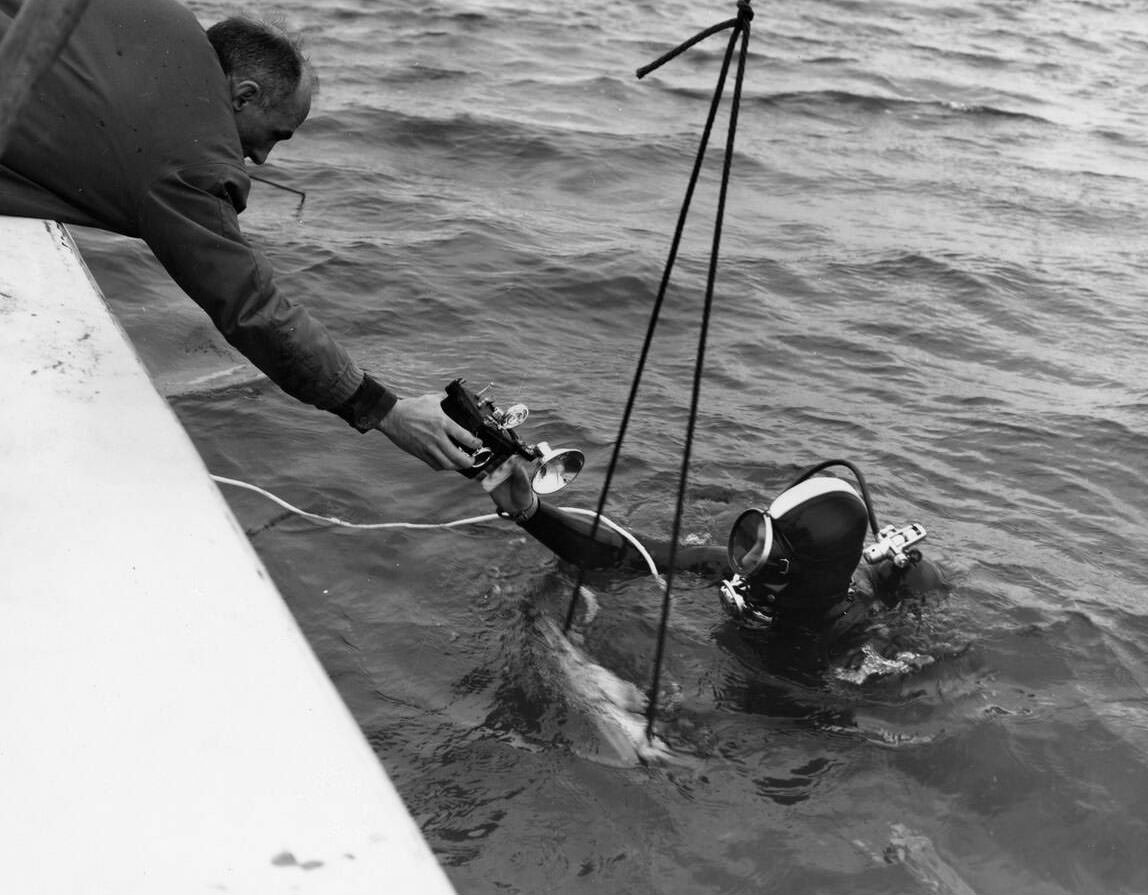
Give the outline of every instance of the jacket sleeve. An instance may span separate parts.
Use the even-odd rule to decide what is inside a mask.
[[[322,409],[337,411],[349,403],[364,381],[364,373],[323,326],[302,307],[285,297],[277,286],[269,261],[245,241],[238,224],[238,211],[243,209],[249,184],[245,173],[231,165],[219,163],[196,166],[170,173],[152,185],[139,212],[140,235],[178,285],[203,308],[226,339],[289,395]]]

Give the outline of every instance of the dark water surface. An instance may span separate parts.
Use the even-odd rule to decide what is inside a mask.
[[[1138,2],[795,2],[756,7],[684,526],[689,535],[721,543],[739,510],[771,499],[806,462],[846,456],[866,471],[882,520],[925,524],[928,554],[952,572],[954,589],[907,621],[936,662],[915,675],[860,685],[779,677],[729,635],[712,586],[686,578],[677,582],[663,680],[674,695],[664,735],[687,765],[616,768],[602,761],[592,723],[567,704],[526,607],[557,618],[570,592],[570,577],[510,526],[374,533],[313,525],[246,491],[226,496],[460,893],[699,893],[1148,893],[1148,585],[1143,545],[1148,513],[1148,335],[1145,230],[1148,195],[1148,15]],[[633,70],[702,28],[734,15],[734,4],[424,2],[290,1],[288,20],[305,31],[324,84],[310,121],[261,173],[308,192],[301,216],[292,195],[256,183],[244,226],[274,259],[286,285],[382,377],[406,395],[437,390],[458,375],[532,407],[527,436],[587,451],[588,468],[559,502],[589,508],[597,500],[726,41],[716,36],[640,82]],[[83,233],[89,263],[212,472],[256,483],[309,510],[359,521],[448,521],[491,509],[480,489],[285,398],[238,359],[136,243]],[[607,510],[637,532],[667,534],[672,523],[716,193],[717,149],[701,184]],[[620,677],[649,685],[662,591],[653,580],[594,582],[603,609],[588,634],[587,649]],[[220,3],[193,4],[206,22],[225,11]]]

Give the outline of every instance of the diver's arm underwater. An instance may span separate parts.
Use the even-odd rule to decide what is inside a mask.
[[[482,482],[499,509],[532,536],[564,561],[589,569],[615,569],[648,574],[649,566],[637,548],[622,535],[602,522],[595,529],[593,516],[583,517],[543,502],[531,488],[528,464],[515,456]],[[721,574],[727,566],[726,549],[710,546],[679,546],[674,557],[676,569]],[[664,570],[669,562],[670,546],[668,542],[643,542],[658,570]]]
[[[551,658],[565,685],[564,700],[591,721],[600,738],[598,747],[588,756],[608,764],[622,766],[683,761],[648,729],[646,717],[647,697],[633,684],[623,680],[583,652],[581,637],[573,638],[543,613],[535,613],[536,627],[547,648],[543,653]],[[606,524],[599,525],[592,535],[593,519],[544,504],[534,492],[530,477],[531,468],[521,457],[512,457],[482,479],[482,484],[500,510],[562,560],[593,569],[614,569],[649,574],[649,567],[640,550],[646,549],[659,567],[667,553],[663,545],[644,545],[640,549]],[[712,555],[719,565],[723,555],[715,550]]]

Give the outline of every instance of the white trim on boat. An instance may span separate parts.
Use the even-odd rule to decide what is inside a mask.
[[[92,280],[65,228],[45,221],[0,217],[0,889],[37,895],[195,893],[450,894],[454,890],[301,632],[174,414],[156,390]]]

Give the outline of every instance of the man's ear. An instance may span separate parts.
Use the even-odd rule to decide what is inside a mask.
[[[236,113],[250,103],[257,101],[261,97],[262,89],[256,81],[246,79],[241,81],[233,81],[231,87],[231,98],[233,109]]]

